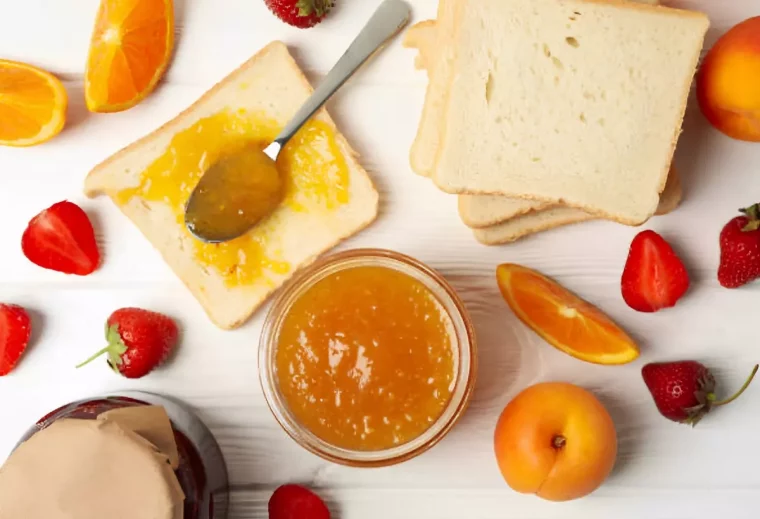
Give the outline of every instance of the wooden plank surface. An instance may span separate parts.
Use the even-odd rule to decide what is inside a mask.
[[[760,487],[755,444],[760,436],[760,388],[751,388],[747,395],[691,430],[659,418],[638,373],[644,362],[685,357],[708,362],[728,390],[740,382],[760,356],[755,321],[760,284],[734,292],[720,288],[716,280],[719,228],[740,208],[760,197],[760,146],[729,140],[710,128],[691,102],[676,159],[685,183],[685,200],[680,210],[646,224],[670,238],[683,253],[694,280],[690,294],[676,308],[653,316],[630,312],[620,297],[619,280],[630,240],[638,230],[606,222],[590,222],[541,234],[510,246],[489,248],[477,244],[457,216],[455,199],[434,189],[430,182],[411,173],[407,158],[423,101],[426,77],[413,69],[413,54],[395,42],[331,101],[331,111],[382,191],[382,215],[374,226],[342,247],[379,246],[410,254],[440,270],[459,291],[473,316],[480,343],[480,374],[474,399],[464,419],[439,446],[417,459],[386,469],[358,470],[332,465],[302,450],[281,431],[265,405],[258,382],[256,353],[263,311],[237,332],[216,330],[178,280],[128,221],[106,199],[86,200],[81,193],[83,177],[95,163],[169,119],[271,39],[285,40],[313,81],[318,81],[342,52],[379,2],[342,0],[328,22],[310,31],[291,29],[273,19],[261,0],[179,0],[177,54],[163,86],[142,104],[128,112],[106,115],[87,114],[82,98],[82,75],[97,0],[24,0],[0,17],[0,57],[38,64],[62,76],[70,95],[69,126],[58,138],[42,146],[26,149],[0,148],[0,299],[32,308],[37,333],[31,350],[12,376],[0,378],[0,461],[29,424],[59,403],[124,388],[163,392],[188,402],[212,428],[228,461],[233,487],[232,519],[265,518],[268,496],[279,483],[295,481],[319,487],[340,519],[556,518],[677,519],[709,517],[756,518]],[[565,380],[591,388],[608,405],[619,431],[620,455],[613,477],[592,497],[558,506],[512,492],[500,479],[492,453],[491,434],[500,409],[523,387],[542,380]],[[494,266],[505,261],[522,263],[543,271],[602,307],[642,341],[641,361],[624,367],[601,367],[579,362],[552,349],[516,321],[501,299],[494,281]],[[137,304],[169,313],[183,323],[182,348],[172,365],[136,382],[120,379],[98,363],[76,371],[74,365],[102,345],[102,323],[113,308]],[[25,260],[17,243],[28,220],[41,209],[65,197],[82,204],[92,215],[105,256],[104,266],[92,276],[77,280],[41,270]],[[759,0],[682,0],[672,4],[706,11],[713,22],[707,44],[736,22],[760,13]],[[436,0],[413,0],[415,21],[435,15]]]

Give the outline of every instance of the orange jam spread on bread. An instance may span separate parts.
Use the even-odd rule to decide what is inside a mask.
[[[431,290],[417,279],[391,268],[375,266],[354,266],[329,274],[305,290],[288,309],[277,338],[275,357],[278,385],[287,405],[297,420],[315,435],[332,445],[347,449],[367,451],[383,450],[406,443],[420,436],[442,415],[451,395],[455,378],[456,356],[454,352],[452,321]]]
[[[285,195],[281,206],[244,236],[228,242],[217,244],[204,243],[191,236],[184,224],[184,209],[190,195],[205,171],[220,158],[234,153],[244,146],[258,146],[262,149],[275,139],[281,126],[269,117],[241,109],[236,111],[227,110],[202,119],[174,135],[164,153],[142,172],[138,186],[121,190],[113,197],[118,204],[126,204],[136,197],[148,202],[161,202],[169,205],[184,233],[192,239],[196,261],[221,273],[227,286],[238,286],[266,280],[268,272],[283,274],[290,272],[291,265],[280,258],[276,247],[277,227],[282,224],[283,213],[287,211],[317,213],[333,211],[349,201],[349,171],[336,139],[335,132],[330,125],[315,118],[308,122],[280,153],[277,166],[285,181]]]

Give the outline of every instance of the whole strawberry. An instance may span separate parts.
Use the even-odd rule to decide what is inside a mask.
[[[81,367],[104,354],[108,354],[108,363],[114,371],[128,378],[141,378],[165,361],[177,343],[178,331],[176,323],[169,317],[159,313],[137,308],[122,308],[112,313],[106,323],[106,338],[109,345],[76,367]]]
[[[750,384],[758,369],[757,364],[753,369],[752,373],[739,391],[728,399],[718,400],[715,394],[716,381],[707,367],[697,361],[680,361],[676,362],[651,363],[646,365],[642,368],[642,376],[652,396],[659,411],[664,417],[677,422],[689,424],[693,426],[714,407],[727,404],[739,397]]]
[[[77,205],[67,200],[55,204],[36,215],[29,223],[22,237],[22,251],[30,261],[41,267],[69,274],[85,276],[96,270],[100,261],[100,254],[97,246],[93,227],[86,213]]]
[[[266,4],[275,15],[287,24],[300,28],[309,28],[315,26],[323,20],[334,6],[334,0],[265,0]]]
[[[30,319],[25,309],[20,306],[0,303],[0,376],[4,376],[11,372],[26,349],[31,335],[31,324]]]
[[[624,300],[633,309],[642,312],[655,312],[668,307],[673,307],[676,303],[688,290],[690,282],[686,268],[669,243],[657,233],[651,230],[645,230],[636,235],[631,244],[628,256],[621,279],[621,289]]]
[[[279,487],[273,494],[268,502],[269,519],[330,519],[330,511],[320,497],[310,490],[302,486],[294,484],[287,484]]]
[[[725,225],[720,235],[720,263],[718,271],[718,280],[723,287],[730,288],[736,288],[752,281],[760,276],[760,214],[758,203],[740,211],[744,215],[735,217]]]

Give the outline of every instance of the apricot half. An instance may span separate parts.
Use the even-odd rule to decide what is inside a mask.
[[[746,141],[760,142],[760,15],[746,20],[733,27],[718,40],[705,57],[698,73],[696,85],[698,102],[702,112],[710,123],[721,132],[735,139]]]
[[[605,408],[591,392],[572,384],[551,382],[537,384],[522,391],[504,409],[496,426],[494,440],[495,452],[499,468],[508,485],[518,492],[535,494],[544,499],[554,501],[566,501],[582,497],[596,490],[606,480],[614,465],[617,453],[617,437],[613,421]]]

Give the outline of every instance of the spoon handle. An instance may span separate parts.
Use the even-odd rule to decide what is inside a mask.
[[[408,21],[410,16],[410,10],[407,4],[401,0],[385,0],[380,6],[347,50],[304,104],[276,138],[275,143],[279,144],[278,148],[284,146],[293,136],[357,70],[360,66],[370,58],[375,51],[401,30]]]

